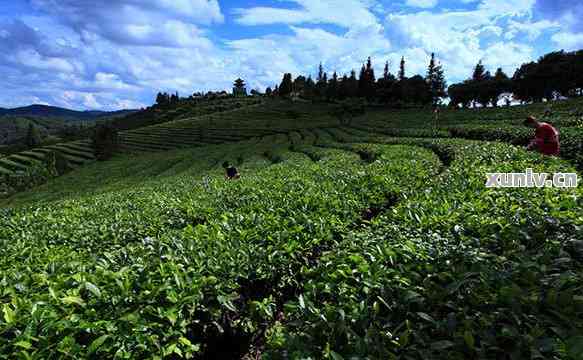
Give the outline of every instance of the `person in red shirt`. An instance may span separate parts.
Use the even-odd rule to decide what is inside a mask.
[[[525,126],[536,129],[535,134],[535,138],[531,141],[527,147],[527,150],[536,150],[545,155],[558,156],[560,151],[559,132],[550,124],[538,121],[534,116],[529,116],[524,122]]]

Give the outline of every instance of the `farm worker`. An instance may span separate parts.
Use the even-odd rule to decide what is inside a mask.
[[[240,177],[240,175],[238,171],[235,167],[226,162],[223,163],[223,168],[226,170],[225,177],[227,180],[239,179]]]
[[[533,116],[529,116],[524,122],[525,126],[536,129],[535,138],[531,141],[527,147],[527,150],[531,150],[535,149],[545,155],[551,155],[555,156],[559,155],[560,150],[559,133],[553,126],[547,123],[540,122]]]

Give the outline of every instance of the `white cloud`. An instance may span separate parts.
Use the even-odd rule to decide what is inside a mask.
[[[565,50],[570,51],[579,50],[583,48],[583,33],[560,32],[552,36],[552,40],[560,47]]]
[[[301,7],[301,9],[291,9],[271,7],[238,8],[235,12],[238,16],[237,22],[244,25],[260,25],[280,23],[292,24],[313,23],[322,23],[333,24],[345,27],[362,26],[366,26],[377,23],[377,19],[369,9],[376,4],[369,1],[357,0],[344,0],[340,2],[335,0],[291,0]]]
[[[406,3],[407,5],[412,7],[427,8],[432,8],[436,6],[438,2],[438,0],[407,0]]]
[[[527,40],[534,41],[540,37],[544,32],[559,30],[561,25],[558,22],[546,20],[543,20],[535,22],[521,22],[510,20],[508,26],[507,30],[504,37],[508,40],[514,40],[518,35],[523,34],[525,35]],[[520,40],[524,41],[524,37]]]
[[[533,45],[521,40],[522,45],[512,42],[503,42],[514,39],[518,34],[526,33],[530,37],[539,37],[543,32],[552,30],[551,22],[539,22],[531,26],[531,15],[535,0],[482,0],[476,10],[452,11],[439,11],[435,12],[425,11],[413,13],[390,14],[387,18],[385,27],[389,30],[389,38],[395,41],[405,49],[423,49],[427,52],[436,52],[443,64],[449,83],[467,78],[478,61],[484,59],[492,72],[499,66],[508,72],[513,73],[514,69],[533,55]],[[426,57],[419,53],[419,58],[412,58],[408,63],[422,63]]]
[[[236,55],[232,57],[237,60],[235,67],[245,69],[244,73],[250,79],[258,80],[257,86],[264,87],[280,80],[283,72],[290,72],[295,75],[314,73],[318,64],[322,61],[328,73],[335,71],[346,73],[352,69],[359,70],[361,64],[365,61],[367,56],[371,56],[378,62],[387,58],[392,45],[384,36],[384,28],[378,24],[363,28],[355,28],[342,35],[335,34],[324,30],[299,27],[292,27],[293,35],[287,36],[267,36],[262,38],[233,41],[228,44]],[[267,65],[264,59],[269,59]]]
[[[217,0],[117,0],[103,0],[89,5],[84,2],[76,0],[32,0],[32,4],[38,9],[48,12],[54,17],[71,27],[81,35],[85,42],[94,42],[99,37],[121,44],[144,45],[173,47],[186,46],[196,44],[201,34],[196,24],[201,25],[209,25],[215,23],[222,23],[224,19]]]
[[[238,25],[249,26],[280,24],[288,32],[233,40],[228,38],[219,40],[212,26],[224,22],[218,0],[100,0],[87,7],[85,0],[31,0],[39,12],[7,25],[0,22],[0,82],[6,93],[0,93],[0,105],[31,101],[42,102],[79,109],[87,107],[109,109],[142,107],[152,102],[157,91],[179,91],[183,96],[195,91],[229,89],[234,78],[243,77],[251,88],[264,88],[280,81],[284,72],[307,75],[316,73],[318,63],[323,62],[327,72],[347,73],[352,69],[358,70],[369,55],[379,76],[385,60],[390,60],[392,72],[396,72],[402,55],[406,58],[407,75],[424,74],[432,51],[444,67],[449,84],[467,78],[478,61],[483,59],[490,72],[501,66],[510,76],[516,66],[539,55],[535,41],[552,35],[553,42],[567,49],[583,46],[582,35],[575,30],[565,31],[567,22],[572,23],[572,11],[562,6],[548,18],[536,17],[535,0],[459,0],[465,3],[477,2],[473,10],[451,11],[440,9],[409,9],[402,0],[396,5],[373,0],[290,0],[275,2],[275,6],[228,10]],[[407,0],[417,7],[430,6],[439,0]],[[253,29],[258,32],[271,27]]]

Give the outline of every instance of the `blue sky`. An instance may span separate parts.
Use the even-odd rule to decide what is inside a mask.
[[[111,110],[149,106],[158,91],[179,91],[182,96],[197,91],[228,89],[235,78],[242,77],[253,88],[264,89],[279,82],[284,72],[299,74],[314,74],[320,61],[328,71],[348,72],[358,68],[371,55],[379,74],[386,60],[390,62],[392,71],[396,72],[401,55],[406,57],[408,75],[424,73],[432,51],[444,67],[448,82],[457,82],[469,76],[474,65],[480,60],[492,71],[501,66],[510,76],[520,64],[534,59],[550,51],[583,49],[583,0],[228,0],[7,0],[0,8],[0,107],[13,107],[37,103],[80,109]]]

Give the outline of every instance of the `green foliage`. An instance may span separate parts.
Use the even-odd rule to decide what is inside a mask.
[[[0,198],[6,198],[16,193],[34,188],[34,187],[44,183],[54,175],[47,167],[46,164],[39,161],[34,161],[23,171],[16,171],[10,174],[4,174],[0,175]]]
[[[51,175],[55,176],[61,176],[72,170],[68,160],[61,152],[57,151],[51,151],[45,154],[45,162],[48,170]]]
[[[42,140],[40,136],[40,134],[37,128],[31,123],[29,123],[29,128],[28,126],[27,134],[25,139],[25,143],[28,148],[32,148],[36,147],[40,145]]]
[[[95,130],[95,134],[93,136],[92,143],[95,150],[95,157],[101,161],[110,159],[118,148],[119,141],[118,136],[118,132],[114,127],[107,125],[98,125]]]
[[[283,77],[282,81],[279,87],[279,96],[284,97],[289,97],[293,90],[292,75],[288,73],[285,73]]]
[[[539,172],[574,172],[568,161],[527,152],[510,144],[445,138],[451,128],[468,137],[490,131],[491,140],[513,141],[527,129],[511,128],[512,137],[503,130],[534,108],[487,111],[444,111],[439,130],[428,130],[425,111],[369,111],[342,128],[330,119],[330,107],[307,105],[303,112],[282,99],[263,113],[251,112],[253,127],[235,129],[232,134],[252,134],[247,140],[157,153],[122,155],[105,162],[96,162],[16,197],[0,213],[0,358],[328,358],[449,359],[536,358],[577,359],[583,330],[583,248],[580,243],[583,220],[582,189],[487,189],[484,185],[488,171],[521,172],[530,167]],[[238,182],[224,181],[221,163],[234,161],[245,176]],[[295,110],[318,127],[290,126],[299,121],[285,121],[287,111]],[[573,106],[571,102],[557,105],[556,123],[573,123],[563,110]],[[263,123],[272,122],[273,133],[260,131]],[[173,124],[180,130],[188,129],[187,120]],[[229,124],[228,119],[216,118],[213,124]]]

